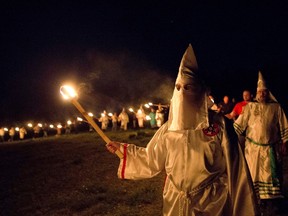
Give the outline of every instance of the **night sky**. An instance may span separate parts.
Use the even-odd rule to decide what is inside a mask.
[[[286,73],[288,66],[287,56],[288,40],[288,7],[276,1],[262,1],[258,3],[250,3],[253,1],[190,1],[189,5],[162,1],[132,1],[128,3],[121,1],[96,1],[89,3],[84,1],[74,2],[29,1],[1,3],[1,86],[0,123],[28,121],[32,119],[52,121],[66,118],[77,113],[73,105],[62,99],[59,93],[59,88],[63,83],[70,82],[76,85],[79,92],[79,102],[89,111],[99,113],[104,110],[120,112],[122,107],[138,106],[149,101],[156,103],[168,103],[171,97],[181,58],[190,42],[193,46],[199,66],[199,72],[203,74],[217,101],[226,94],[241,101],[243,89],[248,88],[255,93],[259,70],[261,70],[271,91],[286,110],[287,106],[287,84]]]

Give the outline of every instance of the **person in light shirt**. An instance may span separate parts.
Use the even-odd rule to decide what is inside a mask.
[[[223,115],[209,109],[212,105],[205,85],[198,70],[198,66],[192,46],[190,43],[182,58],[180,65],[170,106],[168,121],[159,128],[145,148],[137,145],[112,141],[107,144],[107,150],[113,154],[117,150],[122,152],[124,157],[120,161],[118,172],[118,178],[135,180],[155,177],[164,170],[167,175],[163,192],[163,215],[168,216],[182,215],[245,216],[257,215],[258,211],[255,195],[247,166],[243,155],[237,142],[232,144],[227,132]]]

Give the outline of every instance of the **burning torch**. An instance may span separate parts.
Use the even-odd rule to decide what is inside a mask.
[[[95,122],[92,117],[88,115],[88,114],[80,104],[77,100],[78,96],[75,90],[70,86],[65,85],[60,87],[60,92],[65,100],[70,100],[73,104],[75,106],[91,125],[95,130],[107,144],[111,141],[99,127]],[[123,154],[118,150],[116,150],[115,154],[121,159],[123,158]]]

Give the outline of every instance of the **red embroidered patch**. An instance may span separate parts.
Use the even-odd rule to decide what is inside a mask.
[[[219,130],[219,125],[215,123],[213,124],[212,124],[207,128],[203,129],[203,133],[208,136],[214,136],[218,134]]]

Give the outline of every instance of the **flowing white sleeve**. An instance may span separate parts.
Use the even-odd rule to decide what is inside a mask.
[[[248,124],[248,120],[250,113],[250,107],[248,103],[245,107],[244,106],[242,112],[235,121],[233,125],[236,133],[239,135],[242,135],[244,132]]]
[[[140,147],[133,144],[126,144],[122,143],[122,148],[124,157],[121,159],[120,164],[118,170],[118,177],[122,179],[135,179],[133,180],[141,179],[150,178],[155,176],[161,172],[165,167],[165,162],[167,153],[165,144],[165,140],[162,136],[167,129],[166,123],[158,130],[147,145],[146,147]]]

